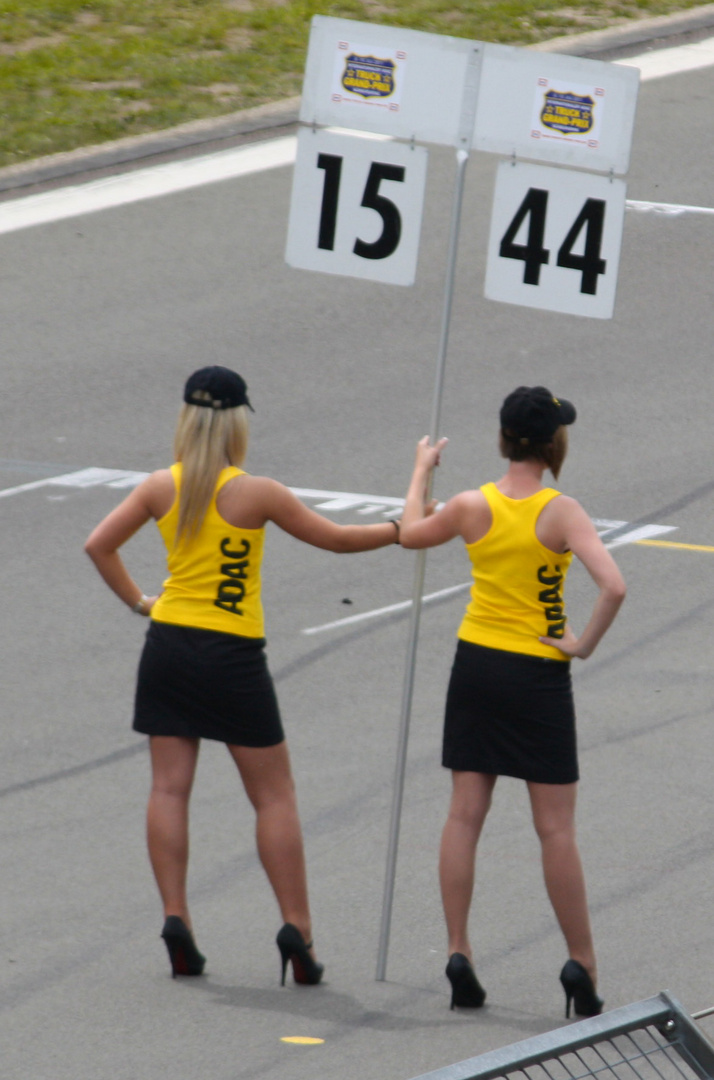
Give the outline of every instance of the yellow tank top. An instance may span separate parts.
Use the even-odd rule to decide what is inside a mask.
[[[472,563],[473,583],[470,601],[458,632],[459,638],[485,647],[560,660],[570,659],[562,650],[540,643],[539,636],[562,637],[566,622],[563,594],[565,578],[572,559],[572,552],[556,553],[542,545],[535,534],[536,522],[544,506],[560,493],[548,487],[527,498],[516,500],[504,496],[492,482],[481,488],[492,512],[492,523],[486,535],[466,548]]]
[[[196,537],[178,548],[174,547],[178,518],[182,465],[178,463],[170,466],[176,489],[176,497],[169,511],[157,523],[167,549],[168,577],[164,583],[164,590],[152,609],[151,617],[154,621],[217,631],[253,638],[264,638],[264,622],[261,598],[261,566],[264,544],[264,528],[252,530],[235,528],[219,515],[216,505],[217,493],[231,479],[244,473],[239,468],[227,467],[222,470],[204,520]]]

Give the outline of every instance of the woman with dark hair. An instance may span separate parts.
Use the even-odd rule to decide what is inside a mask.
[[[471,561],[474,583],[461,627],[446,702],[442,764],[452,770],[452,799],[440,846],[440,882],[448,936],[447,976],[452,986],[451,1006],[479,1007],[487,996],[475,975],[468,933],[468,920],[474,882],[476,848],[499,774],[520,778],[527,782],[547,891],[570,955],[559,976],[566,996],[566,1014],[597,1015],[604,1004],[596,992],[597,976],[584,879],[574,831],[578,768],[569,659],[589,657],[614,619],[626,593],[622,576],[583,508],[575,500],[542,483],[546,467],[557,480],[567,449],[567,427],[577,418],[574,406],[543,387],[520,387],[506,398],[500,411],[500,450],[510,465],[501,480],[457,495],[430,517],[427,497],[429,474],[438,463],[446,439],[432,447],[426,438],[420,441],[401,524],[401,544],[407,548],[428,548],[461,536]],[[563,586],[574,553],[585,566],[600,591],[583,633],[576,635],[564,614]]]
[[[163,936],[174,975],[200,975],[206,961],[195,945],[186,894],[189,801],[202,737],[226,743],[256,814],[257,849],[285,922],[277,937],[284,984],[287,965],[291,962],[296,983],[318,984],[324,970],[314,956],[303,845],[290,763],[272,680],[266,664],[260,571],[266,523],[271,521],[303,542],[334,552],[356,552],[377,549],[399,540],[398,522],[339,526],[304,506],[287,487],[267,477],[251,476],[240,469],[247,451],[249,403],[245,381],[233,371],[215,365],[195,372],[187,381],[174,442],[174,465],[149,476],[94,529],[84,546],[106,583],[131,610],[151,619],[139,667],[133,728],[149,736],[153,780],[147,814],[148,852],[164,907]],[[155,519],[166,546],[169,575],[159,596],[145,596],[130,576],[118,552],[122,545],[150,519]]]

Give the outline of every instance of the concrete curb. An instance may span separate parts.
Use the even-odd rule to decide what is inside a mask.
[[[81,173],[107,169],[163,154],[167,154],[212,142],[219,142],[295,124],[298,117],[300,99],[298,96],[219,117],[189,122],[167,129],[56,154],[0,169],[0,192],[43,183]]]
[[[628,20],[607,29],[562,37],[532,46],[533,51],[549,51],[574,55],[586,58],[604,58],[603,54],[614,57],[633,55],[638,52],[674,44],[682,44],[695,39],[714,26],[714,2],[673,15],[655,17],[634,21]]]
[[[53,155],[0,169],[0,193],[47,183],[83,173],[113,169],[159,155],[181,152],[210,143],[218,143],[294,125],[298,120],[300,100],[298,96],[210,119],[189,122],[172,128]],[[695,39],[714,26],[714,2],[678,14],[628,22],[608,29],[557,38],[530,47],[536,51],[565,53],[588,58],[612,59],[672,43],[682,44]]]

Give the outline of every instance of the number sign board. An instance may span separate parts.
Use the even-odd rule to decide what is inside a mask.
[[[487,264],[486,297],[545,310],[604,318],[612,318],[624,215],[625,185],[613,177],[627,172],[640,72],[629,66],[316,15],[312,20],[299,120],[313,128],[300,130],[292,194],[286,260],[292,266],[395,284],[412,284],[415,279],[426,174],[426,151],[414,145],[416,140],[507,155],[513,159],[498,169]],[[412,142],[411,146],[319,130],[317,125],[362,131]],[[525,159],[574,167],[584,173],[521,163]]]
[[[423,147],[410,147],[404,144],[302,128],[298,134],[298,148],[293,181],[286,253],[286,262],[294,267],[402,285],[412,285],[415,279],[426,178],[427,152]]]
[[[487,43],[484,47],[472,145],[474,149],[582,168],[597,172],[623,174],[627,173],[639,80],[639,69],[622,65]]]
[[[497,172],[487,260],[485,294],[487,298],[539,309],[606,319],[613,314],[625,204],[626,188],[624,181],[595,175],[529,164],[502,162]]]
[[[363,130],[399,138],[468,148],[471,138],[481,47],[479,42],[368,23],[314,16],[312,21],[299,118],[305,123]]]

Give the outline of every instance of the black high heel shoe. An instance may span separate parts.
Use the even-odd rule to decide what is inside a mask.
[[[592,1017],[601,1013],[604,1002],[597,994],[592,980],[586,969],[577,961],[569,959],[563,967],[560,974],[560,981],[566,994],[566,1020],[570,1015],[571,1001],[574,1005],[574,1014],[583,1017]]]
[[[292,924],[286,922],[277,935],[276,942],[281,955],[282,965],[281,985],[284,987],[288,962],[292,960],[294,982],[303,985],[317,985],[321,980],[324,970],[324,966],[313,959],[309,952],[313,942],[306,943],[300,931]]]
[[[198,951],[191,932],[179,916],[167,916],[161,935],[165,942],[172,967],[172,978],[178,975],[195,976],[201,975],[204,969],[205,957]]]
[[[470,1008],[478,1008],[484,1004],[486,997],[486,992],[478,981],[471,963],[465,955],[458,953],[453,953],[449,959],[445,973],[451,984],[452,994],[450,1007],[453,1011],[455,1006]]]

